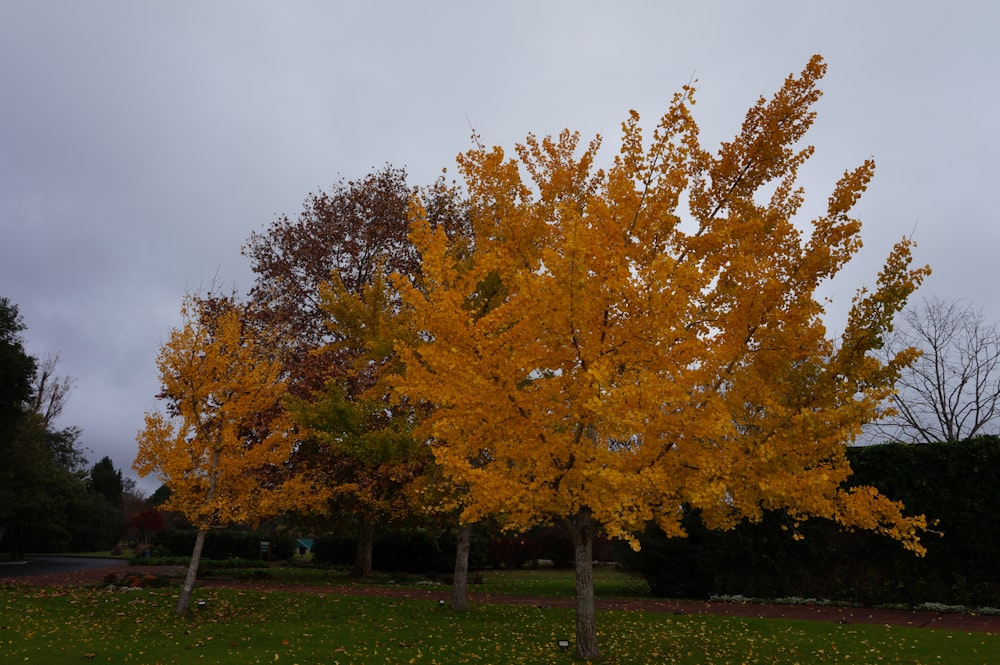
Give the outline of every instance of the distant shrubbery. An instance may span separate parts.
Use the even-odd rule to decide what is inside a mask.
[[[101,586],[107,588],[113,588],[118,587],[131,589],[140,588],[159,588],[173,585],[172,580],[156,575],[132,572],[125,572],[120,577],[115,573],[110,573],[103,578]]]
[[[526,533],[499,533],[486,527],[474,529],[470,557],[470,570],[503,569],[516,569],[540,560],[550,561],[558,568],[573,568],[574,552],[571,537],[565,529],[556,526],[534,528]],[[454,571],[456,541],[455,533],[436,533],[424,530],[403,528],[376,532],[373,550],[373,569],[386,572],[427,573],[450,573]],[[353,565],[357,543],[357,535],[351,533],[317,538],[312,547],[313,561],[325,565],[348,566]],[[597,561],[611,561],[616,554],[606,538],[595,538],[594,556]]]
[[[269,541],[270,558],[274,560],[284,560],[292,557],[296,548],[296,542],[291,536],[285,535],[264,534],[256,532],[233,530],[212,530],[207,533],[202,554],[204,558],[216,560],[231,559],[267,559],[269,555],[261,553],[261,541]],[[193,529],[176,529],[160,532],[156,537],[155,556],[191,557],[197,532]]]
[[[522,534],[495,534],[489,540],[488,551],[489,561],[492,568],[516,569],[542,560],[549,561],[557,568],[573,568],[575,555],[571,534],[561,525],[540,526]],[[617,555],[611,541],[599,532],[594,539],[592,555],[595,561],[604,563],[613,561]]]
[[[425,530],[415,529],[398,529],[376,533],[373,546],[372,565],[375,570],[414,573],[449,573],[454,571],[456,547],[456,536],[452,533],[436,534]],[[312,546],[313,562],[329,565],[353,565],[357,543],[357,535],[319,536]],[[470,557],[470,569],[482,569],[486,564],[486,543],[482,537],[474,537]]]
[[[1000,484],[996,479],[1000,463],[1000,437],[988,436],[957,443],[921,444],[889,444],[851,448],[848,452],[854,474],[849,482],[854,485],[872,485],[888,496],[905,504],[908,513],[925,514],[944,535],[926,534],[923,539],[928,551],[925,558],[916,557],[891,540],[868,532],[844,533],[827,520],[811,520],[798,526],[804,540],[793,540],[783,513],[769,513],[759,525],[744,524],[729,532],[707,532],[694,512],[684,520],[690,537],[683,539],[666,539],[658,529],[651,529],[641,538],[642,550],[627,561],[643,573],[655,595],[702,598],[715,594],[768,598],[792,596],[822,598],[873,605],[900,603],[913,605],[929,602],[969,605],[996,605],[1000,600]]]

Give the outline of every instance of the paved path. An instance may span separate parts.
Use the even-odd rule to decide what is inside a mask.
[[[57,576],[78,573],[87,573],[94,570],[116,569],[128,565],[128,561],[123,559],[80,557],[36,556],[24,562],[5,562],[0,565],[0,580],[11,578],[28,578],[49,575]]]

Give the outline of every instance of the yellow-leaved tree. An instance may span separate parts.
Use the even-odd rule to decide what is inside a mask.
[[[396,372],[394,341],[408,339],[409,328],[399,309],[399,301],[381,265],[373,271],[369,281],[353,292],[347,288],[337,272],[320,288],[321,310],[328,315],[332,340],[318,350],[335,360],[323,389],[304,399],[289,399],[291,416],[305,436],[318,446],[311,452],[323,469],[324,486],[333,500],[344,505],[343,512],[355,514],[361,526],[352,576],[370,577],[375,525],[418,511],[409,489],[431,459],[427,446],[416,442],[412,432],[415,414],[406,404],[391,404],[389,388],[384,379]]]
[[[280,406],[286,391],[281,365],[276,359],[276,340],[270,339],[266,331],[251,326],[242,306],[230,298],[188,296],[182,306],[183,325],[171,331],[168,341],[161,347],[157,360],[166,412],[146,412],[144,429],[137,435],[138,451],[133,467],[142,477],[153,474],[171,490],[164,508],[182,513],[199,530],[177,608],[178,614],[187,611],[206,534],[210,528],[236,524],[253,524],[287,510],[308,509],[324,500],[305,473],[290,474],[287,464],[298,439]]]
[[[811,124],[825,64],[817,55],[769,100],[762,98],[748,111],[741,132],[712,155],[699,142],[689,87],[677,94],[650,138],[643,135],[635,112],[623,123],[621,149],[607,169],[596,168],[600,139],[581,148],[578,135],[565,130],[557,138],[528,136],[513,158],[478,144],[458,159],[468,196],[475,240],[472,258],[456,257],[445,234],[429,228],[416,201],[412,237],[422,256],[421,288],[396,280],[421,341],[399,346],[406,372],[397,385],[402,394],[436,405],[422,427],[446,476],[466,490],[463,521],[492,516],[512,530],[562,520],[574,539],[577,594],[576,650],[581,658],[598,660],[592,574],[592,541],[596,528],[629,541],[651,521],[672,536],[682,536],[683,507],[696,508],[709,528],[730,528],[742,520],[759,520],[766,510],[785,509],[793,521],[822,516],[849,528],[874,529],[920,554],[924,518],[904,516],[901,506],[869,487],[841,488],[850,471],[844,450],[865,423],[878,418],[900,368],[914,358],[909,349],[882,363],[870,354],[928,269],[910,269],[910,243],[902,239],[891,252],[873,289],[858,291],[840,337],[828,336],[817,288],[838,273],[860,246],[860,223],[849,214],[874,173],[871,160],[844,174],[829,196],[826,213],[806,224],[792,223],[805,198],[796,174],[814,150],[799,143]]]

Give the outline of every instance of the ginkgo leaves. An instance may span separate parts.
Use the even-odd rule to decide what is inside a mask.
[[[287,510],[311,505],[321,498],[305,474],[291,474],[287,464],[298,441],[293,427],[280,407],[286,390],[281,366],[274,356],[274,342],[265,331],[255,328],[240,306],[229,299],[187,297],[182,308],[183,325],[173,330],[156,359],[168,411],[146,413],[144,429],[136,436],[139,447],[134,467],[142,475],[155,474],[172,489],[166,508],[180,512],[198,527],[255,522]]]
[[[826,65],[817,56],[773,96],[752,106],[738,135],[713,154],[701,146],[691,110],[693,90],[678,93],[648,141],[634,111],[623,124],[620,152],[607,171],[596,167],[600,138],[582,147],[579,136],[566,130],[556,137],[529,136],[510,159],[502,149],[478,146],[458,158],[469,199],[476,248],[459,260],[450,240],[421,220],[419,204],[411,238],[422,254],[423,284],[396,282],[422,340],[399,345],[406,372],[398,387],[405,394],[437,405],[421,431],[434,440],[437,459],[447,476],[470,491],[466,516],[500,515],[521,527],[587,509],[611,532],[627,535],[652,518],[674,532],[681,503],[694,505],[717,527],[776,506],[868,525],[857,499],[836,489],[849,472],[842,450],[863,423],[876,417],[904,355],[886,368],[867,355],[927,270],[910,268],[910,244],[903,240],[893,251],[873,292],[861,294],[839,344],[827,335],[815,289],[836,274],[860,247],[860,224],[849,213],[872,177],[871,161],[845,173],[810,233],[792,220],[804,201],[796,173],[814,151],[799,144],[812,123]],[[904,517],[892,503],[870,503],[868,513],[914,549],[921,521]]]

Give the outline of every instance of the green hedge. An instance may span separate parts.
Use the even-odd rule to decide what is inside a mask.
[[[824,598],[872,605],[931,602],[977,606],[1000,606],[1000,482],[996,481],[1000,462],[1000,437],[989,436],[956,443],[920,444],[888,444],[851,448],[848,452],[854,473],[851,485],[872,485],[888,496],[904,503],[909,514],[925,514],[944,535],[926,534],[923,539],[928,551],[924,559],[915,556],[890,539],[865,532],[845,533],[826,520],[809,520],[798,529],[806,538],[796,542],[782,526],[788,526],[782,513],[769,513],[760,525],[743,524],[728,532],[707,532],[694,512],[685,517],[688,539],[668,539],[654,527],[641,536],[642,551],[627,561],[643,573],[656,595],[701,598],[714,594],[770,598],[790,596]]]

